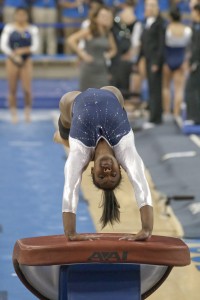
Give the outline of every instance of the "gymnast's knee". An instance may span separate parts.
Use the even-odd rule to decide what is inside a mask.
[[[58,126],[60,134],[60,135],[64,140],[68,140],[69,138],[70,128],[66,128],[65,125],[64,127],[61,121],[61,117],[60,116],[58,122]]]

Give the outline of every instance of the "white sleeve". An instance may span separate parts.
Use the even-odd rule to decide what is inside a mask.
[[[136,22],[134,27],[133,30],[131,38],[131,43],[133,48],[138,47],[141,45],[141,40],[142,30],[143,30],[141,22]]]
[[[193,35],[192,30],[189,26],[186,26],[186,27],[185,31],[188,38],[188,42],[187,45],[191,43],[192,37],[192,33]]]
[[[85,168],[89,162],[91,158],[91,148],[89,148],[80,143],[76,140],[71,138],[69,138],[70,146],[70,150],[69,155],[66,162],[64,171],[65,177],[65,182],[64,186],[63,197],[62,212],[69,212],[76,213],[78,203],[79,195],[79,188],[81,183],[82,175],[83,172]]]
[[[12,50],[9,45],[9,39],[11,32],[12,34],[13,26],[10,24],[8,24],[4,26],[1,36],[0,42],[0,46],[1,50],[4,54],[8,55],[8,56],[12,54]]]
[[[145,170],[143,162],[136,149],[134,140],[134,136],[132,130],[126,136],[125,135],[115,147],[114,145],[114,150],[116,158],[119,163],[127,173],[128,177],[134,188],[135,195],[138,206],[140,208],[146,205],[148,205],[152,206],[152,200],[150,191],[149,186],[147,180],[145,176]]]
[[[38,49],[39,45],[39,31],[37,27],[32,25],[30,28],[30,32],[32,37],[32,42],[30,48],[31,53],[35,53]]]

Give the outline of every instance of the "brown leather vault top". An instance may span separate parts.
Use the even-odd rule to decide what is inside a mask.
[[[97,234],[101,236],[99,240],[87,241],[70,241],[63,235],[46,236],[30,238],[26,238],[18,240],[15,245],[13,255],[13,260],[18,262],[19,264],[33,266],[55,265],[59,265],[77,263],[132,263],[158,265],[175,266],[185,266],[190,264],[190,254],[187,246],[181,239],[154,235],[147,241],[134,241],[118,240],[125,234]]]

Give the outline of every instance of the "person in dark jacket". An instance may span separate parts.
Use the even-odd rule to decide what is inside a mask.
[[[192,29],[193,32],[192,37],[191,49],[190,66],[190,72],[187,83],[186,88],[185,98],[187,105],[187,119],[190,120],[196,124],[200,124],[200,4],[196,4],[192,9],[192,18],[193,22]]]
[[[164,48],[165,30],[164,21],[160,15],[159,10],[158,4],[157,0],[147,0],[145,3],[145,21],[144,28],[141,39],[141,50],[140,54],[139,59],[144,55],[146,62],[146,70],[149,89],[149,108],[150,112],[149,123],[148,125],[160,124],[162,121],[162,69],[164,53]]]

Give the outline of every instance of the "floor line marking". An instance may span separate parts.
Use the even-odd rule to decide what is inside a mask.
[[[190,138],[200,149],[200,138],[196,135],[192,134],[191,136],[190,134]]]

